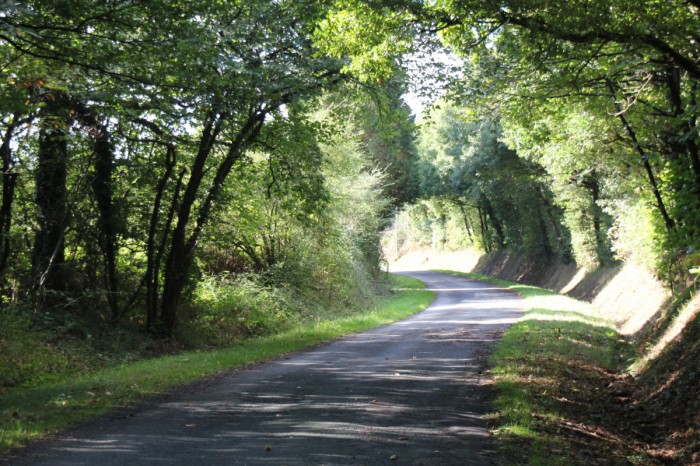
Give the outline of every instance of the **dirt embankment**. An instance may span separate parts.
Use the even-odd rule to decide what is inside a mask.
[[[620,417],[620,430],[631,430],[632,436],[647,446],[646,451],[662,464],[700,464],[700,293],[690,300],[691,292],[682,297],[674,296],[646,271],[632,264],[625,264],[588,271],[571,264],[552,264],[523,257],[500,253],[482,254],[466,251],[433,254],[429,251],[414,251],[398,260],[391,268],[449,269],[466,272],[473,272],[550,289],[593,304],[604,317],[615,322],[620,332],[636,344],[640,353],[640,359],[630,370],[629,374],[619,374],[618,382],[606,391],[614,392],[616,401],[626,414]]]
[[[392,265],[392,269],[446,269],[464,272],[473,272],[550,289],[593,304],[605,317],[617,323],[621,333],[631,336],[641,333],[661,316],[663,308],[671,302],[671,294],[650,274],[634,264],[626,264],[601,268],[591,271],[578,267],[574,264],[550,263],[530,258],[498,252],[486,254],[470,251],[462,251],[435,253],[428,250],[419,250],[407,254]]]

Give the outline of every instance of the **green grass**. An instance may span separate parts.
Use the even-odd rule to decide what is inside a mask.
[[[75,425],[80,422],[151,395],[159,394],[200,378],[265,361],[352,333],[388,324],[425,309],[433,301],[434,293],[424,290],[422,282],[408,277],[393,276],[395,293],[374,308],[335,320],[327,320],[296,327],[279,334],[247,340],[229,348],[213,351],[190,352],[127,364],[79,376],[68,377],[33,387],[20,387],[6,391],[0,401],[0,451],[25,444],[30,441]]]
[[[507,462],[512,464],[557,465],[588,464],[585,455],[597,454],[615,464],[614,455],[624,446],[602,443],[600,439],[606,403],[611,403],[607,387],[614,381],[614,373],[623,370],[634,356],[633,347],[616,332],[614,325],[606,320],[590,305],[544,289],[510,282],[481,275],[442,271],[446,273],[489,282],[518,293],[523,297],[526,311],[522,319],[507,330],[497,345],[489,360],[497,394],[489,421],[496,436],[501,442]]]

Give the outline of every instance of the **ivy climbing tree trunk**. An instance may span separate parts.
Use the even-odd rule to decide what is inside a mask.
[[[100,248],[104,257],[104,275],[112,321],[116,322],[120,316],[118,296],[119,288],[116,267],[116,261],[118,220],[116,214],[113,201],[113,173],[114,153],[108,129],[91,109],[80,102],[75,105],[79,122],[88,129],[93,139],[94,163],[94,176],[92,180],[92,187],[99,213],[99,228]]]
[[[66,107],[62,98],[53,94],[47,94],[46,99],[47,104],[42,114],[35,176],[36,186],[36,205],[39,212],[38,219],[38,228],[36,233],[32,258],[32,268],[35,292],[37,297],[37,309],[51,304],[51,300],[46,297],[46,290],[61,291],[65,289],[65,278],[62,270],[65,260],[65,234],[68,221],[67,196],[67,162],[68,158],[67,135],[70,123],[66,116]]]

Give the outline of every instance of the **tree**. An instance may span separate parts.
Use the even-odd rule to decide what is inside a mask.
[[[397,207],[412,201],[417,196],[415,165],[417,157],[415,150],[415,122],[409,108],[402,98],[406,85],[402,76],[398,75],[387,81],[377,85],[358,86],[349,82],[339,90],[325,96],[323,105],[328,106],[333,119],[340,121],[347,119],[351,121],[350,128],[355,131],[361,142],[363,151],[371,157],[374,168],[385,174],[386,182],[384,189],[385,195],[392,200],[392,207]]]
[[[635,177],[656,207],[660,228],[659,233],[672,257],[693,252],[700,243],[697,226],[700,215],[700,160],[698,156],[697,97],[700,16],[697,2],[646,2],[642,5],[626,0],[604,0],[589,2],[549,2],[527,1],[505,2],[388,2],[378,1],[342,2],[342,12],[358,4],[357,10],[371,9],[375,15],[393,18],[389,28],[377,33],[368,46],[358,43],[344,50],[350,59],[379,48],[378,43],[386,44],[385,51],[400,51],[393,44],[416,43],[416,33],[438,34],[446,45],[467,58],[464,78],[454,83],[455,94],[474,111],[498,116],[509,126],[508,118],[518,118],[532,109],[550,109],[552,100],[559,106],[582,106],[592,117],[608,122],[603,133],[592,136],[607,146],[595,154],[611,152],[618,156],[615,166],[625,163],[631,149],[636,154],[634,160],[645,178]],[[598,190],[589,180],[578,185],[587,185],[590,196],[595,197]],[[593,215],[593,223],[603,225],[601,215]],[[394,26],[397,21],[410,26],[402,29]],[[598,235],[601,248],[605,239]]]
[[[536,164],[519,158],[517,153],[500,142],[501,130],[497,121],[486,120],[470,122],[455,104],[445,102],[431,113],[432,119],[422,127],[419,147],[422,163],[422,187],[424,195],[441,197],[457,206],[461,212],[466,234],[471,237],[478,227],[481,246],[487,251],[504,250],[544,257],[548,260],[568,257],[569,245],[560,222],[561,213],[554,205],[552,194],[547,187],[548,179],[543,169]]]
[[[137,302],[141,288],[146,289],[147,326],[168,335],[176,325],[181,294],[191,278],[190,269],[201,234],[219,204],[225,185],[246,153],[261,140],[267,122],[284,120],[287,107],[318,94],[339,80],[340,63],[315,51],[310,35],[324,14],[323,6],[315,2],[188,2],[163,2],[58,4],[35,0],[26,9],[12,8],[1,18],[0,41],[10,58],[6,68],[13,82],[21,84],[29,99],[14,98],[6,114],[8,141],[16,123],[36,113],[41,119],[42,131],[26,133],[27,141],[37,140],[37,207],[45,222],[37,229],[33,264],[44,287],[68,248],[72,257],[82,254],[79,246],[88,231],[94,231],[103,254],[105,286],[114,321],[122,317]],[[139,287],[124,301],[118,300],[117,263],[126,259],[117,255],[124,245],[145,255],[132,266],[144,274]],[[92,187],[97,224],[81,213],[94,209],[82,201],[69,210],[65,193],[86,177]],[[119,196],[126,205],[135,196],[152,210],[149,216],[137,216],[116,207],[114,197]],[[129,217],[140,220],[129,232],[119,227],[130,223]],[[115,170],[126,184],[115,186]],[[51,286],[66,284],[65,280],[56,279]]]

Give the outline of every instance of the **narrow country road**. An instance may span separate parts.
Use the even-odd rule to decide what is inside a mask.
[[[181,393],[173,394],[121,418],[109,417],[89,424],[52,441],[35,444],[9,462],[18,465],[254,465],[484,465],[495,463],[494,447],[489,440],[484,419],[489,390],[481,374],[486,355],[501,331],[520,316],[520,298],[486,284],[429,272],[409,272],[436,292],[437,298],[427,310],[401,322],[350,337],[247,370],[238,371]]]

